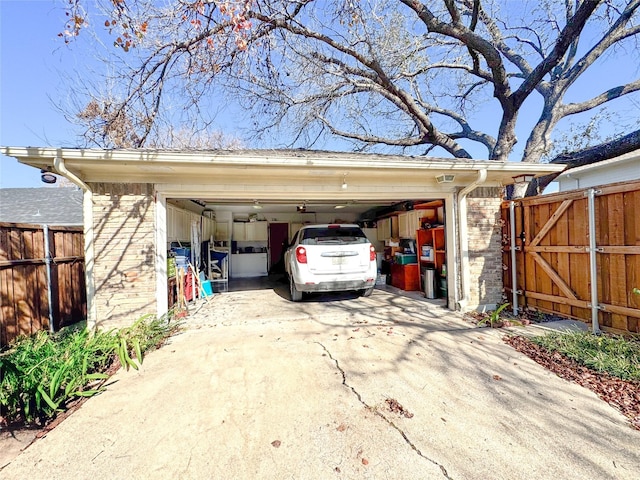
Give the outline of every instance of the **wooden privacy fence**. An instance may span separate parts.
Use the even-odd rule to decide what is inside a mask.
[[[5,346],[20,334],[31,334],[44,329],[56,331],[64,326],[86,319],[86,298],[84,252],[84,241],[82,227],[63,227],[5,223],[0,223],[0,346]]]
[[[640,288],[640,182],[626,182],[556,194],[527,198],[502,204],[503,281],[509,302],[513,303],[513,277],[515,277],[518,308],[531,307],[542,312],[557,314],[581,320],[611,331],[640,333],[640,295],[632,293],[634,288]],[[515,272],[511,269],[515,258]]]

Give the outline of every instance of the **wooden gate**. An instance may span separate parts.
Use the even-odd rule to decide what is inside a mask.
[[[53,330],[57,330],[64,326],[86,319],[86,299],[83,231],[81,227],[47,227],[48,232],[45,239],[45,229],[39,225],[0,223],[0,347],[4,346],[21,334],[29,335],[39,330],[50,329],[47,272],[47,254],[45,246],[48,242],[51,286],[51,312],[53,320]]]
[[[597,289],[597,298],[592,298],[591,257],[589,219],[589,189],[521,199],[514,203],[516,286],[519,308],[532,308],[547,313],[557,314],[592,323],[592,304],[597,305],[597,316],[600,327],[611,331],[640,333],[640,295],[633,293],[633,288],[640,288],[640,181],[594,187],[595,265]],[[512,298],[511,212],[508,200],[502,204],[503,282],[509,303]]]

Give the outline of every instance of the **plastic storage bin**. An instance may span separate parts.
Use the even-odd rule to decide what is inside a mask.
[[[417,263],[417,255],[415,254],[410,254],[396,253],[395,258],[396,263],[400,265],[405,265],[410,264]]]

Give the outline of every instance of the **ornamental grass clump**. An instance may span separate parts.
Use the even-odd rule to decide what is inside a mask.
[[[610,334],[595,335],[588,332],[570,332],[568,333],[554,333],[533,338],[533,342],[551,351],[557,351],[583,365],[600,372],[607,373],[615,377],[625,380],[640,381],[640,342],[635,339]]]

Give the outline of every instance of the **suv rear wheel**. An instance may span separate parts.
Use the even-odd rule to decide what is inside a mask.
[[[361,291],[361,296],[363,297],[367,297],[371,296],[373,292],[375,287],[371,287]]]
[[[289,276],[290,296],[292,301],[295,302],[301,301],[303,293],[297,290],[295,283],[292,276]]]

